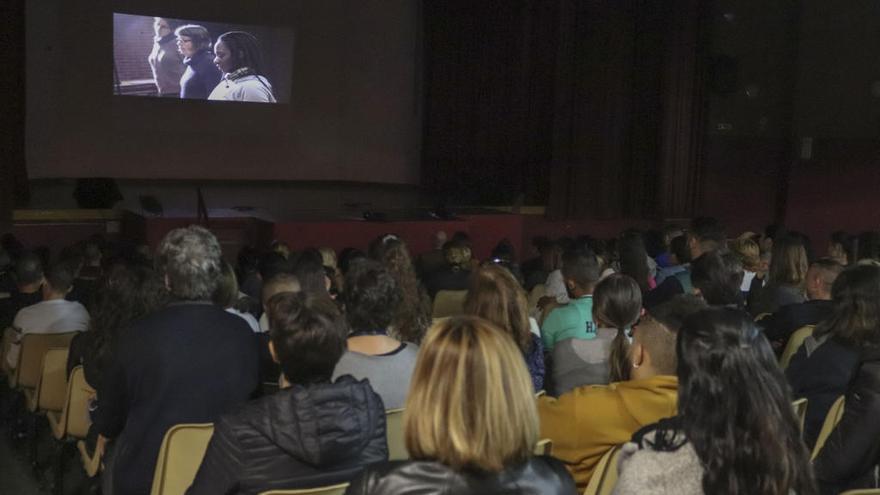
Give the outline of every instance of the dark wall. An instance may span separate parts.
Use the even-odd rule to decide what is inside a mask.
[[[6,232],[11,228],[12,210],[16,203],[25,200],[27,195],[27,182],[24,151],[24,98],[25,88],[23,43],[24,39],[24,0],[10,0],[0,3],[0,67],[4,67],[0,74],[0,89],[6,97],[0,116],[0,233]]]

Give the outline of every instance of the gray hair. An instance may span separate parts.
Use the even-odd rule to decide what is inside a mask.
[[[219,283],[222,267],[221,247],[215,236],[203,227],[193,225],[188,227],[175,229],[168,233],[159,245],[157,263],[160,271],[165,275],[171,294],[181,300],[210,300]]]

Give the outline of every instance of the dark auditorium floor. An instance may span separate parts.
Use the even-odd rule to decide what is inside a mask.
[[[54,471],[52,467],[53,457],[56,452],[56,444],[49,431],[44,419],[40,419],[37,449],[37,457],[40,468],[34,469],[31,465],[28,440],[13,440],[11,435],[12,423],[10,416],[10,393],[5,384],[5,377],[0,377],[3,382],[0,386],[0,495],[50,495]],[[66,466],[64,480],[64,495],[86,493],[87,479],[75,453],[71,450],[66,457]]]

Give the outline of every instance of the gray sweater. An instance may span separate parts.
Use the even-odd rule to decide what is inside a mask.
[[[653,450],[646,442],[654,439],[654,431],[645,435],[641,450],[637,444],[630,442],[622,447],[618,464],[619,478],[614,490],[613,495],[648,494],[654,495],[703,495],[702,483],[703,471],[700,461],[691,443],[687,442],[676,451],[664,452]]]
[[[403,348],[392,354],[378,355],[368,355],[347,350],[337,364],[334,373],[333,379],[346,374],[351,375],[359,380],[365,378],[369,380],[371,386],[382,399],[386,410],[395,409],[404,407],[419,347],[411,343],[405,343]]]
[[[560,342],[555,345],[552,352],[553,366],[554,393],[558,396],[578,387],[586,385],[607,385],[609,381],[609,357],[612,342],[619,330],[599,327],[596,337],[588,340],[571,338]]]

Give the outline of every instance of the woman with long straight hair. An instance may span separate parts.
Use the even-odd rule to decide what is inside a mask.
[[[804,242],[800,237],[787,236],[774,241],[766,283],[761,289],[753,289],[749,296],[749,310],[752,315],[775,312],[779,307],[790,304],[801,303],[805,301],[805,288],[806,274],[809,267],[809,262],[806,248]]]
[[[700,311],[688,317],[679,332],[676,345],[678,359],[677,374],[679,382],[678,415],[638,431],[623,451],[620,466],[620,478],[614,492],[619,495],[643,493],[689,495],[705,494],[796,495],[814,495],[816,490],[807,450],[801,439],[788,388],[769,343],[747,314],[737,309],[721,308]]]

